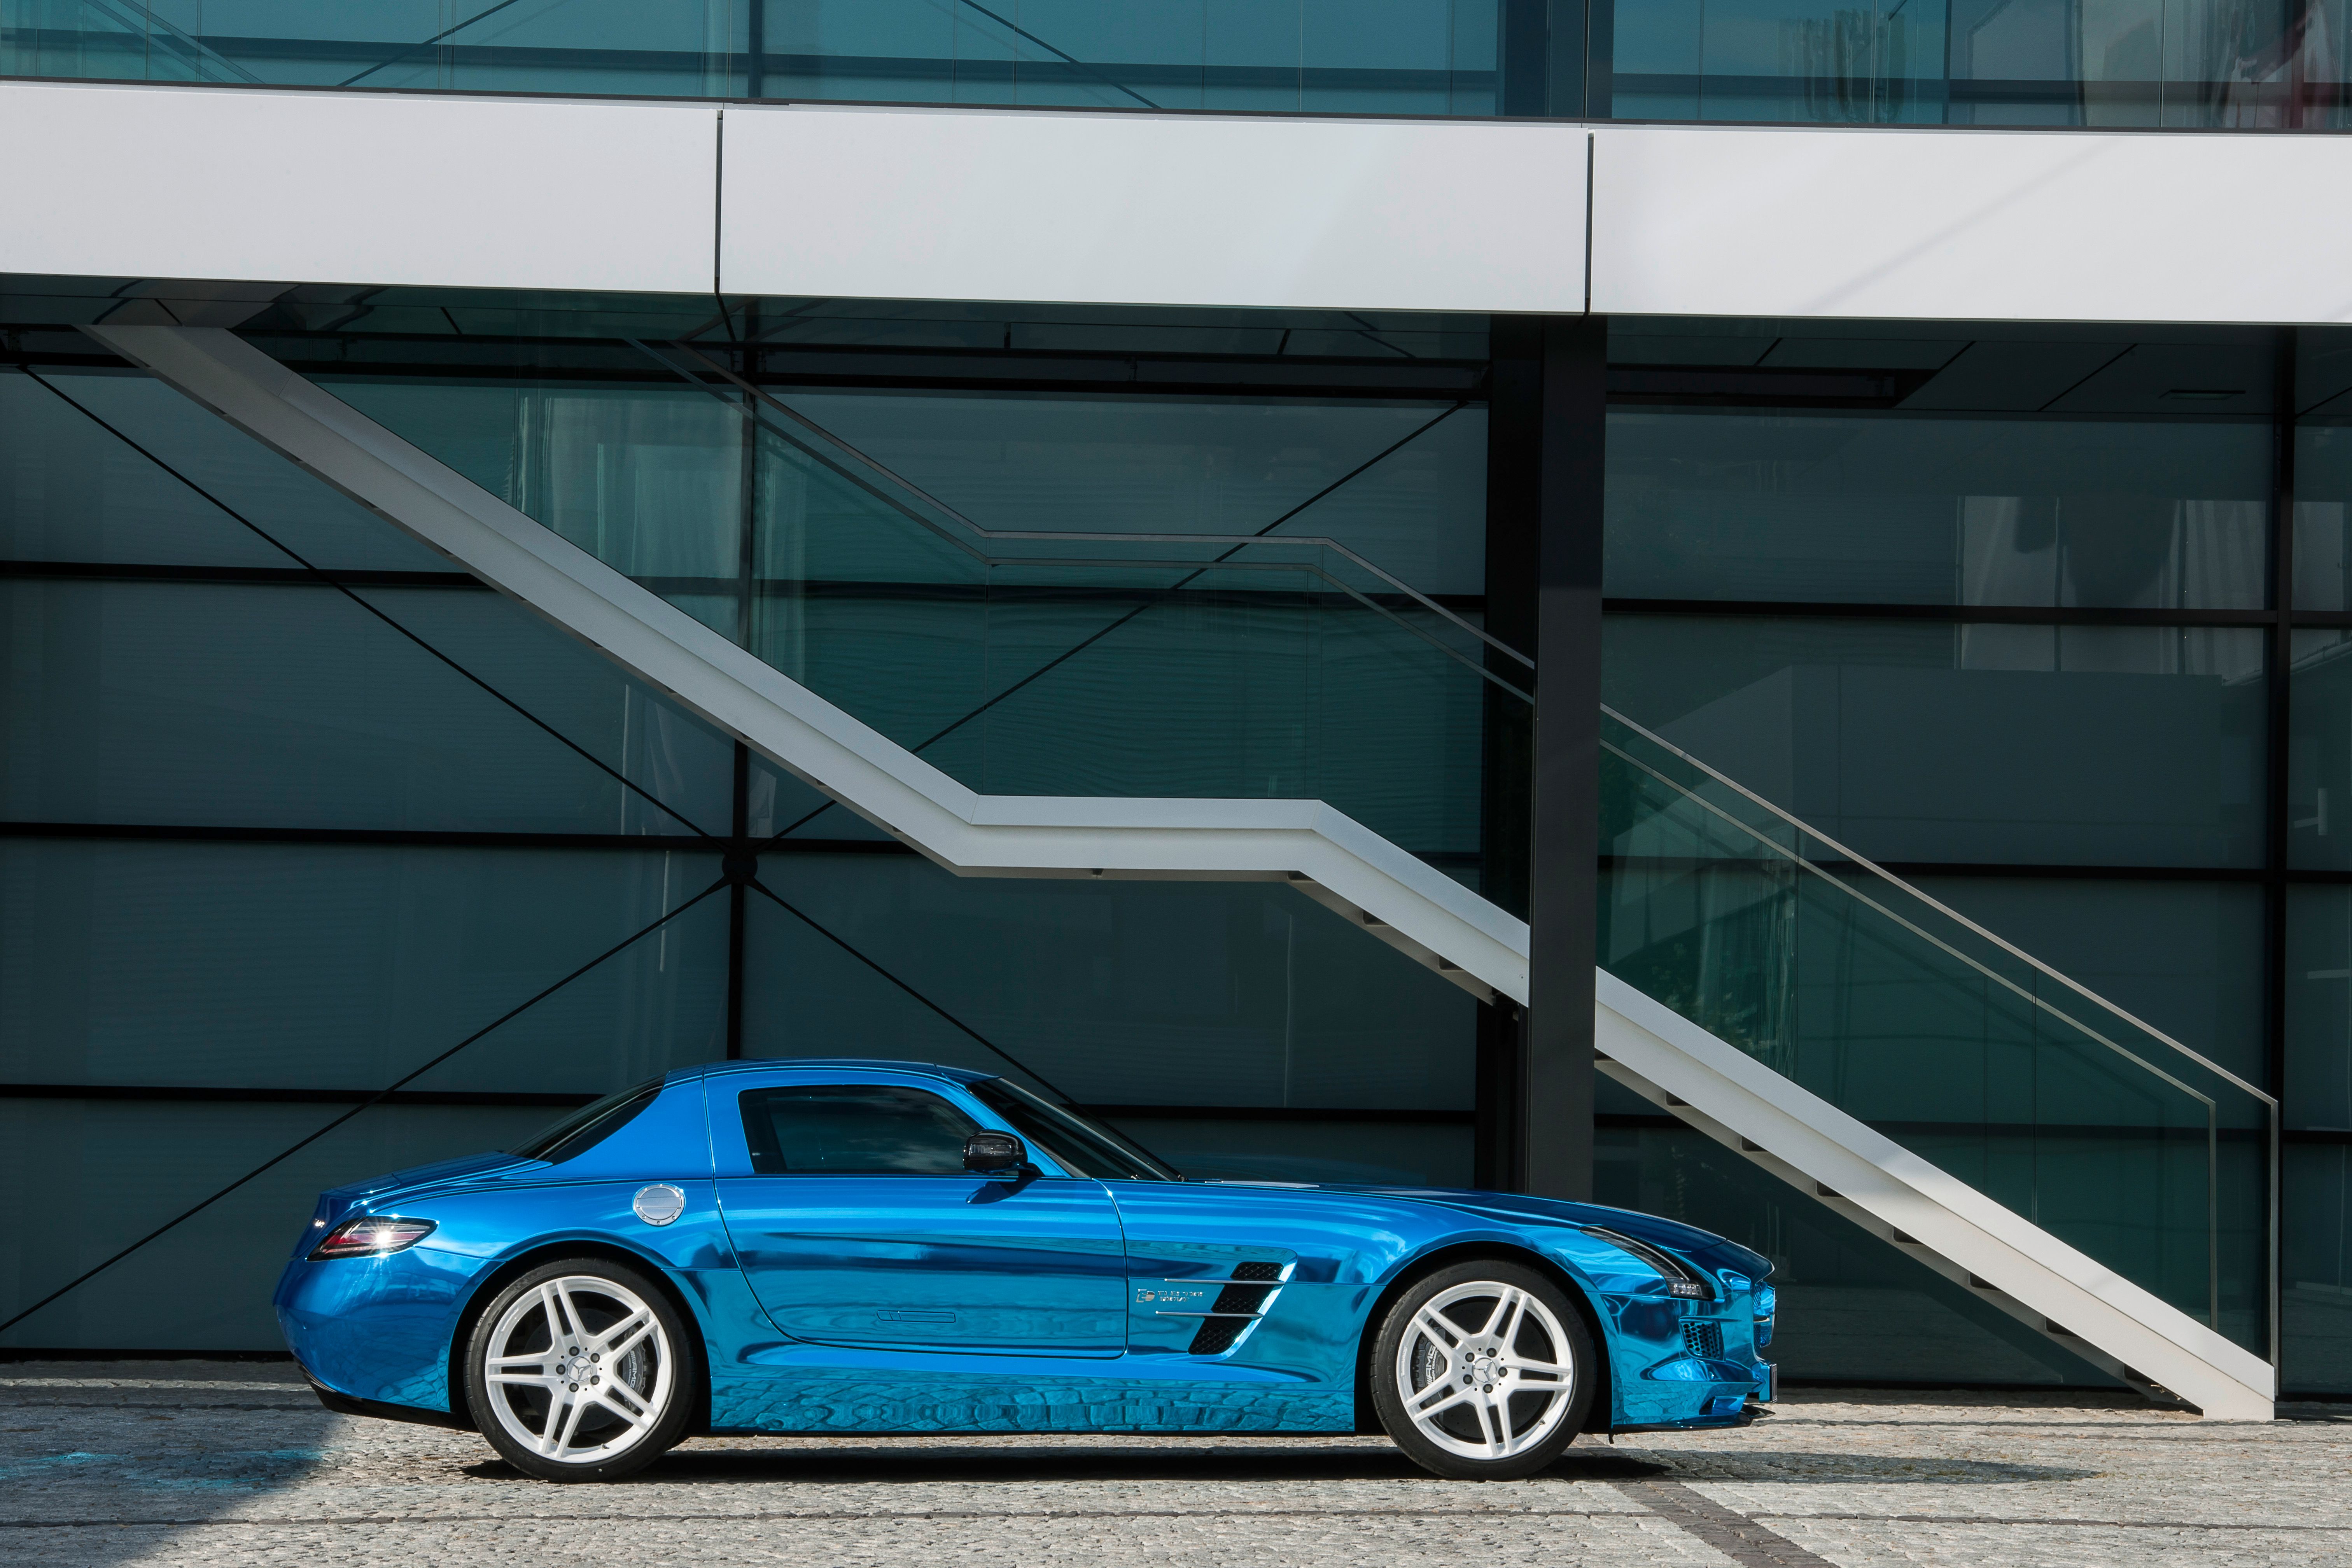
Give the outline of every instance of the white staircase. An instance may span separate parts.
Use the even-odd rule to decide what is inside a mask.
[[[1528,998],[1528,926],[1344,815],[1317,801],[1020,797],[981,795],[223,329],[158,326],[87,328],[90,335],[629,669],[884,830],[958,874],[1284,880],[1481,997]],[[2097,1364],[2147,1390],[2172,1393],[2213,1418],[2269,1419],[2276,1384],[2273,1367],[1602,970],[1595,1021],[1601,1071]]]

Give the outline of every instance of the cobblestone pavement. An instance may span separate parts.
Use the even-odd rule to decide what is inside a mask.
[[[2119,1398],[1791,1391],[1771,1416],[1740,1431],[1580,1442],[1552,1472],[1523,1483],[1471,1485],[1429,1479],[1381,1439],[1119,1438],[695,1439],[623,1485],[555,1488],[521,1479],[471,1435],[329,1415],[283,1363],[0,1363],[0,1561],[12,1564],[483,1563],[796,1564],[808,1568],[935,1561],[1068,1564],[1518,1564],[1982,1565],[2352,1563],[2352,1406],[2300,1407],[2274,1425],[2207,1424]]]

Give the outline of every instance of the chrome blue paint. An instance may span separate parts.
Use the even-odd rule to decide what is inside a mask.
[[[296,1246],[275,1298],[289,1346],[310,1376],[337,1394],[431,1411],[449,1410],[451,1354],[467,1313],[509,1271],[572,1249],[621,1254],[668,1284],[701,1336],[711,1381],[711,1428],[719,1431],[1349,1431],[1360,1424],[1354,1386],[1364,1338],[1384,1295],[1428,1260],[1465,1248],[1532,1256],[1585,1298],[1609,1364],[1610,1405],[1596,1426],[1721,1426],[1771,1392],[1772,1369],[1757,1355],[1769,1341],[1778,1306],[1766,1258],[1717,1237],[1651,1216],[1547,1199],[1453,1190],[1092,1180],[1033,1150],[1035,1176],[755,1174],[735,1103],[741,1091],[793,1084],[896,1084],[942,1095],[982,1128],[1010,1129],[965,1087],[984,1075],[913,1064],[804,1061],[722,1063],[672,1074],[646,1109],[604,1141],[560,1165],[495,1153],[403,1172],[328,1192]],[[362,1212],[432,1219],[433,1235],[397,1255],[310,1262],[302,1256],[323,1230]],[[1581,1229],[1595,1225],[1674,1253],[1715,1284],[1713,1300],[1675,1299],[1648,1262]],[[654,1226],[635,1215],[634,1194],[653,1180],[676,1184],[687,1201],[676,1221]],[[1244,1309],[1230,1336],[1201,1334],[1221,1302]]]

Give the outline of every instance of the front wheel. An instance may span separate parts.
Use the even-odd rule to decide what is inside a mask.
[[[685,1352],[687,1328],[660,1289],[635,1270],[599,1258],[572,1258],[536,1268],[509,1284],[477,1321],[466,1358],[467,1394],[479,1430],[507,1460],[530,1475],[551,1480],[612,1480],[641,1469],[680,1439],[692,1402],[692,1360]]]
[[[1475,1261],[1439,1270],[1413,1283],[1391,1305],[1379,1328],[1371,1352],[1370,1381],[1376,1410],[1388,1435],[1414,1461],[1438,1476],[1469,1479],[1511,1479],[1532,1474],[1555,1460],[1582,1427],[1597,1387],[1596,1352],[1581,1317],[1558,1285],[1530,1268],[1501,1261]]]

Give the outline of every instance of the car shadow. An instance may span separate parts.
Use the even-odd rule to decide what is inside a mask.
[[[786,1448],[694,1447],[675,1450],[626,1483],[655,1486],[750,1482],[818,1484],[1112,1482],[1301,1482],[1425,1480],[1433,1479],[1401,1452],[1389,1447],[1313,1447],[1274,1441],[1242,1443],[1224,1437],[1191,1449],[1188,1438],[1150,1447],[1022,1446],[959,1447],[940,1440],[901,1443],[866,1440]],[[1667,1476],[1667,1468],[1633,1455],[1579,1446],[1534,1479],[1554,1481],[1637,1479]],[[499,1459],[462,1468],[465,1474],[485,1479],[520,1479],[521,1473]]]
[[[1727,1451],[1681,1451],[1652,1448],[1643,1451],[1664,1464],[1665,1479],[1681,1482],[1740,1483],[1998,1485],[2090,1479],[2100,1472],[2067,1467],[1926,1456],[1910,1457],[1770,1449]]]

